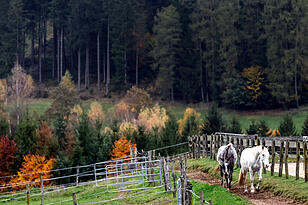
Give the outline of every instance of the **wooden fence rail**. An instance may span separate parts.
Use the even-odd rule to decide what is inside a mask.
[[[271,175],[274,176],[274,167],[276,162],[275,156],[279,156],[279,169],[278,176],[282,178],[283,164],[285,167],[285,177],[288,178],[290,173],[288,169],[288,162],[290,158],[293,158],[296,163],[296,168],[295,175],[296,179],[299,179],[300,161],[304,162],[303,163],[304,171],[304,176],[306,183],[308,180],[308,162],[307,143],[304,137],[300,136],[290,137],[259,137],[256,135],[246,135],[227,133],[217,133],[210,135],[194,136],[188,137],[189,145],[190,150],[192,153],[193,158],[208,157],[215,160],[217,151],[219,147],[225,144],[232,143],[234,146],[238,154],[238,158],[237,167],[241,166],[240,165],[239,160],[241,153],[244,149],[248,147],[252,147],[258,145],[262,145],[266,146],[269,150],[271,157]]]

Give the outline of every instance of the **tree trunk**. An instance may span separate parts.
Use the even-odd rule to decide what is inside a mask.
[[[109,93],[110,76],[110,66],[109,51],[109,15],[108,17],[107,32],[107,74],[106,78],[107,76],[106,81],[106,95],[110,94]]]
[[[299,108],[298,92],[297,81],[297,65],[295,65],[294,81],[295,96],[296,104],[297,108]]]
[[[81,74],[81,61],[80,52],[80,48],[78,48],[78,91],[80,91],[81,84],[80,86],[81,82],[80,76]]]
[[[99,33],[98,31],[97,36],[97,82],[98,90],[100,90],[100,44],[99,37],[100,39]]]
[[[127,54],[125,50],[124,55],[124,70],[125,74],[124,72],[124,76],[125,88],[127,85]]]
[[[87,43],[86,52],[86,58],[85,73],[85,88],[87,89],[89,85],[89,46]]]
[[[171,101],[174,102],[174,93],[173,84],[171,87]]]
[[[61,43],[60,47],[61,45],[60,54],[60,80],[62,80],[63,70],[63,27],[61,27],[61,34],[60,41],[61,39],[60,45]]]
[[[41,61],[42,63],[41,58],[41,22],[39,19],[38,26],[38,66],[39,70],[38,68],[39,72],[39,83],[42,83],[42,68]]]
[[[138,71],[138,65],[139,67],[138,62],[138,53],[139,55],[138,50],[138,45],[136,48],[136,87],[138,87],[138,74],[139,76]]]
[[[34,48],[34,41],[35,37],[34,36],[35,29],[33,26],[32,30],[32,34],[31,45],[31,66],[32,72],[35,68],[34,67],[36,66],[34,65],[35,63]]]
[[[60,81],[60,29],[58,30],[57,41],[58,44],[57,49],[57,79],[59,83]]]
[[[57,30],[55,24],[53,24],[53,58],[52,73],[52,78],[56,77],[55,76],[56,59],[57,57]]]
[[[45,19],[44,21],[44,25],[43,23],[44,28],[44,32],[43,45],[43,56],[44,66],[46,66],[46,42],[47,28],[47,24]]]
[[[78,48],[78,91],[80,91],[80,70],[81,64],[80,59],[81,61],[80,56],[80,48]]]
[[[103,58],[103,82],[105,85],[106,81],[106,57],[104,53]]]
[[[203,53],[202,54],[201,40],[199,43],[199,55],[200,53],[199,59],[200,57],[199,61],[200,60],[199,64],[200,68],[200,82],[201,96],[202,102],[206,101],[204,99],[204,95],[203,80],[203,61],[202,57]]]
[[[23,35],[23,39],[22,52],[22,67],[25,68],[25,53],[26,39],[25,41],[26,37],[26,33],[24,29]]]

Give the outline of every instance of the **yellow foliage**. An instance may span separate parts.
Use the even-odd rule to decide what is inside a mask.
[[[66,71],[64,76],[63,76],[59,85],[60,87],[64,87],[65,88],[70,92],[75,92],[76,90],[75,86],[72,80],[72,78],[69,72],[67,71]]]
[[[91,103],[89,113],[88,111],[88,116],[90,124],[93,126],[97,123],[103,120],[104,119],[104,115],[101,104],[96,101],[95,101]]]
[[[123,158],[130,155],[130,147],[132,147],[134,152],[136,148],[136,144],[132,144],[130,140],[128,141],[126,137],[124,136],[118,140],[114,142],[113,149],[111,153],[111,159],[118,159]]]
[[[149,132],[153,130],[153,128],[157,128],[159,132],[160,130],[165,127],[165,124],[168,120],[168,116],[165,109],[161,107],[157,104],[155,104],[155,106],[151,108],[147,108],[140,112],[140,113],[137,120],[137,124],[141,126],[144,126],[146,131]]]
[[[72,109],[71,107],[70,113],[68,117],[67,125],[69,130],[71,130],[75,127],[74,126],[78,124],[81,116],[83,112],[83,111],[80,105],[78,104],[79,105],[75,105]]]
[[[135,124],[128,122],[122,122],[119,128],[119,132],[120,136],[132,136],[134,132],[137,132],[138,130],[137,126]]]
[[[246,85],[244,89],[248,91],[249,94],[254,101],[258,100],[258,99],[262,93],[261,88],[264,78],[262,76],[263,74],[260,66],[251,66],[251,67],[243,69],[242,75],[246,80]]]
[[[38,173],[43,172],[42,175],[43,179],[49,179],[51,176],[51,172],[47,172],[51,170],[52,170],[54,161],[56,160],[54,158],[50,158],[48,161],[45,157],[45,156],[36,155],[32,155],[28,154],[29,155],[24,156],[24,161],[22,164],[22,166],[18,172],[18,176],[14,178],[10,181],[10,184],[19,183],[21,184],[30,182],[34,182],[36,183],[31,183],[30,187],[36,186],[40,186],[40,174],[38,174]],[[51,181],[44,181],[44,185],[46,186],[51,184]],[[25,187],[25,185],[20,185],[22,186],[15,187],[15,189],[20,189]],[[29,174],[31,173],[37,173],[37,174]]]
[[[121,101],[121,102],[117,104],[115,109],[114,114],[115,118],[121,121],[132,121],[136,118],[137,114],[136,110],[125,103]]]
[[[196,112],[193,108],[188,108],[185,110],[184,117],[184,118],[178,121],[179,126],[178,131],[179,134],[182,135],[186,124],[188,120],[192,117],[194,117],[197,124],[198,128],[201,128],[201,117],[200,113]]]
[[[5,79],[1,80],[0,81],[0,101],[4,101],[6,97],[7,93],[7,84]]]
[[[129,90],[128,90],[124,98],[124,102],[132,109],[133,109],[137,112],[138,112],[143,109],[146,108],[150,107],[152,104],[152,100],[149,94],[144,90],[140,88],[134,86]]]
[[[100,133],[103,135],[113,135],[114,134],[113,130],[109,127],[105,127],[104,129],[101,129]]]

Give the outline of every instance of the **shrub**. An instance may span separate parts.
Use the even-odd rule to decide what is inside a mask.
[[[70,111],[70,113],[68,117],[67,124],[67,128],[71,131],[73,131],[75,126],[80,122],[80,118],[83,113],[83,111],[80,105],[78,104],[79,105],[75,105]]]
[[[41,155],[49,157],[56,154],[57,150],[57,143],[58,145],[57,139],[53,136],[52,132],[52,128],[51,127],[50,128],[48,123],[43,121],[40,127],[36,129],[36,137],[38,141],[36,151],[39,155]]]
[[[140,112],[139,117],[138,115],[137,123],[139,126],[143,126],[145,129],[145,131],[150,132],[155,128],[160,132],[165,126],[165,124],[168,120],[168,117],[165,109],[156,104],[153,108],[146,108]]]
[[[302,131],[301,135],[303,136],[307,136],[308,134],[308,115],[307,115],[303,125],[302,127]]]
[[[189,135],[199,134],[200,132],[201,122],[200,113],[196,112],[193,108],[187,108],[185,111],[183,119],[178,121],[179,128],[178,131],[179,135],[186,137],[191,136]]]
[[[287,114],[283,117],[283,121],[280,124],[279,129],[279,133],[280,131],[281,136],[295,136],[297,135],[295,126],[293,122],[292,117],[288,114]]]
[[[16,159],[17,146],[14,140],[10,140],[8,137],[8,135],[0,135],[0,176],[5,176],[10,175],[11,167],[14,162],[15,157]],[[0,184],[5,184],[9,178],[0,178]]]
[[[9,133],[9,125],[7,121],[8,120],[2,119],[0,117],[0,136],[5,135]]]

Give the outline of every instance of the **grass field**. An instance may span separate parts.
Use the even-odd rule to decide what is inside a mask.
[[[308,183],[304,181],[301,177],[299,180],[296,180],[295,177],[289,176],[289,179],[286,179],[285,176],[281,177],[278,177],[278,173],[275,173],[275,176],[270,176],[270,172],[265,173],[267,174],[263,174],[263,179],[262,188],[268,190],[276,195],[282,195],[280,196],[291,198],[303,203],[308,203]],[[206,159],[192,159],[187,162],[188,169],[195,170],[199,170],[203,172],[208,173],[220,179],[219,173],[215,172],[215,169],[218,164],[217,161],[205,158]],[[233,173],[233,183],[237,183],[240,169],[235,169]],[[249,183],[249,176],[248,181]]]
[[[225,121],[230,121],[234,115],[239,121],[241,125],[242,130],[246,130],[249,126],[250,121],[255,120],[265,120],[269,128],[276,129],[278,128],[283,116],[288,111],[268,111],[246,112],[238,112],[225,109],[221,110]],[[203,120],[208,109],[208,105],[204,104],[194,104],[188,105],[180,103],[163,103],[163,106],[168,110],[178,119],[183,118],[184,112],[187,107],[192,107],[197,111],[201,113]],[[30,99],[28,102],[30,113],[34,110],[39,114],[43,114],[47,108],[51,105],[52,99]],[[296,126],[298,134],[300,134],[303,123],[305,119],[308,114],[308,110],[306,108],[302,108],[298,110],[294,110],[289,112],[291,115]],[[102,103],[103,109],[106,112],[110,112],[115,108],[113,107],[117,104],[117,100],[107,99],[103,99],[99,101]],[[90,107],[91,99],[86,101],[82,101],[82,106],[86,109]]]
[[[106,192],[106,187],[97,187],[93,184],[88,186],[79,187],[68,190],[63,191],[45,195],[44,200],[44,204],[72,204],[72,194],[75,193],[76,195],[76,199],[78,204],[85,204],[93,202],[99,202],[112,205],[145,204],[176,204],[176,198],[173,198],[172,193],[166,193],[164,188],[151,189],[135,192],[137,191],[123,192],[114,193]],[[214,185],[210,185],[192,181],[193,187],[193,191],[199,195],[199,192],[202,191],[205,193],[205,200],[212,200],[214,204],[219,204],[223,205],[232,204],[240,204],[238,205],[250,204],[247,200],[238,196],[234,195],[225,189],[219,186]],[[26,199],[24,198],[22,199],[9,201],[1,204],[20,205],[25,204]],[[30,204],[39,205],[41,201],[40,194],[39,196],[31,197]],[[199,204],[199,199],[195,197],[196,204]],[[137,184],[135,188],[139,188],[142,186]],[[35,190],[39,193],[39,189]]]

